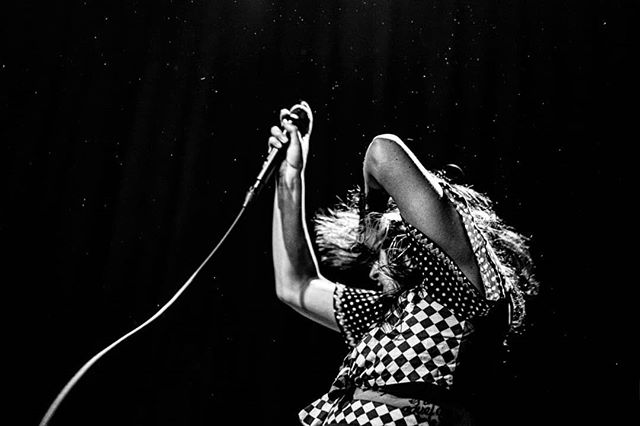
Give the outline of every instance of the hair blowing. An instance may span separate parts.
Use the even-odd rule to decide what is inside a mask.
[[[341,199],[333,206],[317,213],[313,218],[316,239],[321,261],[324,266],[341,271],[356,269],[368,270],[376,259],[381,248],[387,249],[389,259],[388,274],[399,283],[399,291],[420,284],[411,279],[413,275],[410,269],[411,261],[405,257],[405,230],[397,207],[391,198],[385,212],[373,212],[367,210],[363,191],[356,187],[348,192],[345,200]],[[510,294],[512,309],[512,331],[518,331],[523,324],[525,316],[525,298],[537,294],[539,285],[533,273],[534,266],[529,250],[529,238],[517,232],[503,221],[495,212],[491,200],[485,195],[467,186],[450,182],[442,173],[434,173],[435,180],[465,202],[478,230],[495,254],[495,265],[502,279],[504,289]]]

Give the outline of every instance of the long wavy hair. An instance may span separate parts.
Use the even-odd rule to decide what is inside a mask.
[[[319,211],[314,217],[315,239],[323,266],[340,271],[357,271],[354,275],[365,276],[377,259],[381,249],[387,249],[388,264],[384,272],[397,283],[397,293],[419,284],[415,279],[417,271],[412,268],[412,262],[406,253],[408,241],[405,228],[398,209],[391,197],[384,212],[368,211],[363,190],[357,187],[348,191],[346,199],[341,199],[332,207]],[[442,172],[436,172],[432,174],[436,181],[466,204],[477,228],[495,254],[494,263],[502,279],[503,287],[510,294],[512,309],[511,331],[519,331],[524,322],[525,314],[525,299],[538,293],[539,284],[533,272],[534,267],[529,248],[529,238],[519,233],[505,223],[495,212],[490,198],[468,186],[451,182]],[[369,287],[361,281],[359,287]]]

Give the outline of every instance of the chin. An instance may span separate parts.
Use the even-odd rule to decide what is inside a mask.
[[[398,288],[398,284],[395,281],[391,280],[384,280],[386,281],[381,281],[379,284],[379,288],[384,292],[390,292],[394,291]]]

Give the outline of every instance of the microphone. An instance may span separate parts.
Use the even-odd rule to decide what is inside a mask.
[[[287,146],[285,145],[282,149],[271,147],[254,184],[250,188],[247,193],[243,205],[244,209],[262,189],[271,176],[276,167],[283,161]],[[288,119],[297,127],[301,137],[306,136],[310,130],[310,118],[306,110],[300,105],[296,105],[291,109],[289,114],[282,116],[280,120]],[[308,104],[304,103],[308,107]]]

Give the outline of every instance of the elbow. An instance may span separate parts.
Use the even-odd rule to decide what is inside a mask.
[[[302,296],[311,279],[309,278],[298,278],[280,279],[276,278],[276,295],[279,301],[283,302],[283,303],[292,307],[299,307],[301,304]]]
[[[287,287],[280,284],[280,283],[276,282],[276,295],[279,301],[287,305],[291,305],[295,299],[294,292]]]
[[[403,144],[401,140],[398,136],[391,134],[383,134],[375,137],[369,145],[365,155],[365,168],[371,172],[378,170],[388,164],[390,160],[396,159],[402,151]]]

